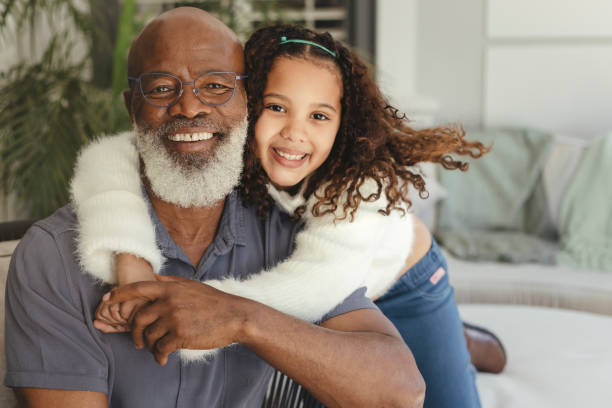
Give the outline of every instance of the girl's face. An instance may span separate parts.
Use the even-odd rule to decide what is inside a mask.
[[[327,62],[313,62],[308,59],[280,57],[274,64],[269,74],[263,96],[263,110],[255,125],[256,154],[273,185],[281,189],[295,186],[325,162],[331,150],[340,125],[342,88],[341,74],[336,66]]]

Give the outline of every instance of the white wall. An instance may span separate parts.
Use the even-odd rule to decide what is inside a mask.
[[[429,126],[433,121],[434,115],[438,108],[436,99],[419,92],[417,85],[417,68],[419,0],[390,0],[377,2],[376,51],[376,60],[377,78],[383,93],[389,97],[392,104],[410,117],[419,126]]]
[[[612,0],[414,0],[407,3],[401,0],[380,0],[378,4],[378,25],[377,60],[379,67],[407,73],[410,80],[405,82],[395,80],[390,93],[408,107],[411,102],[401,95],[423,95],[439,104],[435,121],[442,123],[459,121],[468,127],[505,125],[538,127],[558,133],[573,135],[587,139],[612,130],[612,74]]]
[[[417,88],[420,93],[430,95],[438,101],[440,106],[437,116],[439,122],[445,123],[458,121],[468,126],[478,125],[481,121],[482,101],[482,60],[484,0],[421,0],[419,3],[417,33],[418,42],[416,58],[417,64]]]
[[[486,84],[483,117],[484,124],[506,126],[517,124],[541,128],[557,133],[585,138],[590,138],[612,131],[612,44],[582,44],[532,43],[494,45],[489,48],[486,55]]]
[[[392,96],[398,103],[407,102],[406,98],[412,95],[415,90],[416,65],[413,57],[416,53],[417,48],[416,28],[418,7],[418,1],[414,0],[396,1],[378,1],[376,13],[378,20],[376,30],[376,65],[379,82],[384,90]]]
[[[378,71],[378,78],[382,88],[400,108],[413,117],[415,112],[428,110],[436,116],[438,121],[447,122],[461,121],[466,124],[480,123],[482,91],[482,70],[483,0],[382,0],[377,2],[377,21],[376,64]]]
[[[517,124],[541,128],[555,132],[588,139],[612,131],[612,103],[610,97],[612,91],[612,1],[605,0],[488,0],[487,19],[487,39],[484,56],[485,65],[482,121],[488,126]]]
[[[487,32],[491,38],[522,38],[526,39],[543,38],[603,38],[612,36],[612,23],[610,19],[612,15],[612,1],[607,0],[488,0]]]

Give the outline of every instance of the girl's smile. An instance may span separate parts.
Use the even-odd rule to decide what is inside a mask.
[[[291,168],[299,168],[306,160],[309,154],[289,149],[285,149],[281,147],[271,147],[271,153],[274,159],[281,165]]]
[[[280,57],[274,64],[268,76],[263,98],[263,110],[255,125],[256,150],[262,166],[273,184],[279,188],[287,188],[297,184],[314,171],[328,158],[340,125],[342,88],[341,75],[335,65],[322,61],[299,58]]]

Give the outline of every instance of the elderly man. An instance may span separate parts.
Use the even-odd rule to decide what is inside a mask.
[[[157,282],[141,282],[130,289],[133,293],[155,301],[139,310],[133,334],[102,334],[92,325],[94,311],[106,289],[82,272],[74,255],[75,217],[71,207],[64,207],[29,230],[16,251],[10,268],[7,290],[7,373],[5,384],[14,388],[29,407],[195,407],[260,407],[273,366],[297,380],[328,406],[420,406],[424,397],[424,384],[410,352],[393,326],[358,289],[330,313],[319,326],[300,321],[258,303],[220,292],[198,281],[223,276],[245,277],[287,256],[298,226],[275,209],[267,220],[258,219],[253,208],[244,208],[233,190],[241,169],[246,103],[241,77],[243,70],[242,49],[235,35],[224,25],[199,9],[183,8],[166,12],[151,22],[133,43],[129,58],[129,76],[135,79],[124,100],[138,135],[137,147],[144,165],[143,183],[151,203],[151,215],[156,223],[157,239],[167,260],[166,277]],[[168,72],[184,81],[184,91],[175,104],[161,108],[149,102],[140,91],[137,83],[143,73]],[[206,72],[235,72],[235,93],[225,104],[214,106],[203,103],[190,86],[193,79]],[[207,363],[189,363],[171,351],[178,349],[208,349],[232,344]],[[207,190],[192,191],[196,185]]]

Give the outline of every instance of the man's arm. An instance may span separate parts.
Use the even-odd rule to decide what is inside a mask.
[[[376,309],[360,309],[329,319],[321,327],[299,320],[256,302],[224,293],[199,282],[176,278],[159,276],[160,282],[142,282],[122,287],[112,292],[110,302],[121,302],[138,296],[152,302],[131,316],[132,336],[136,347],[148,347],[161,365],[165,364],[169,354],[179,348],[198,349],[219,348],[235,342],[246,345],[271,364],[307,388],[325,404],[330,407],[349,406],[373,406],[406,407],[421,406],[424,399],[424,383],[411,353],[392,324]]]
[[[36,225],[28,231],[15,251],[9,270],[6,289],[5,326],[5,341],[7,367],[5,385],[13,388],[22,406],[39,408],[56,407],[78,408],[83,407],[108,407],[106,393],[107,381],[103,374],[107,371],[104,353],[92,336],[94,329],[87,325],[88,316],[84,316],[82,305],[78,302],[74,286],[69,282],[68,270],[56,241],[47,231]]]
[[[294,319],[273,310],[263,311],[258,308],[253,310],[253,322],[249,322],[247,330],[252,330],[243,343],[275,367],[300,383],[329,407],[421,407],[424,401],[425,385],[410,351],[395,328],[378,309],[360,309],[329,319],[320,327]]]
[[[54,389],[32,388],[14,388],[15,393],[21,406],[31,408],[108,408],[108,402],[107,397],[104,393],[85,391],[61,390]]]

